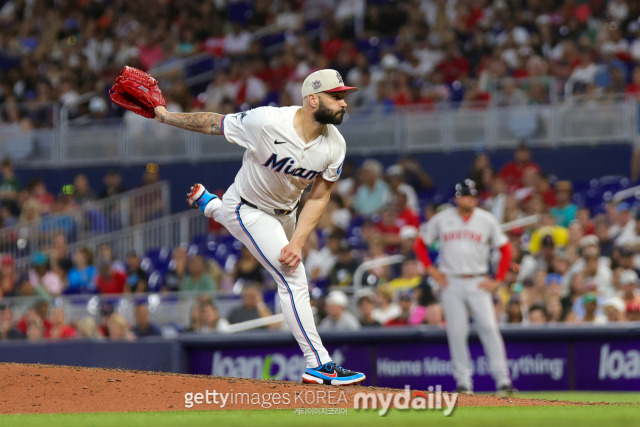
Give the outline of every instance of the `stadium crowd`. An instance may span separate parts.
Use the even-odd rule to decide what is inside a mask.
[[[510,227],[507,233],[514,249],[512,268],[494,296],[496,314],[500,322],[518,324],[599,324],[640,320],[640,295],[637,271],[640,266],[640,215],[633,204],[604,202],[592,208],[574,203],[571,183],[546,174],[534,161],[527,146],[521,145],[514,152],[513,160],[494,171],[489,154],[478,153],[467,175],[478,182],[480,207],[490,211],[503,223],[538,214],[537,222],[527,226]],[[358,169],[347,163],[316,233],[312,234],[303,250],[305,266],[320,328],[351,330],[363,327],[430,324],[443,326],[444,321],[438,287],[425,274],[412,249],[421,225],[442,209],[451,208],[448,198],[436,204],[433,180],[415,159],[403,158],[385,170],[377,160],[368,159]],[[250,252],[243,248],[233,263],[220,263],[193,245],[174,248],[163,277],[150,280],[149,260],[145,254],[128,253],[124,260],[116,259],[109,245],[101,245],[95,253],[85,247],[69,254],[64,233],[58,233],[52,247],[31,253],[29,272],[24,275],[17,274],[11,257],[5,255],[0,262],[2,296],[35,296],[40,301],[19,319],[12,319],[11,307],[2,307],[0,337],[48,337],[53,324],[58,325],[54,337],[71,336],[80,326],[79,319],[73,319],[73,329],[66,328],[63,314],[56,309],[46,311],[47,302],[58,295],[81,294],[98,294],[104,297],[122,294],[177,292],[182,295],[200,295],[191,310],[190,325],[179,325],[186,332],[224,332],[230,324],[270,315],[275,306],[271,302],[276,285]],[[359,290],[353,296],[357,311],[353,310],[348,296],[356,268],[364,261],[383,257],[390,254],[402,254],[406,258],[401,264],[375,268],[364,274]],[[216,296],[241,293],[242,303],[225,318],[220,317],[216,304]],[[131,337],[145,333],[130,328],[118,315],[113,318],[120,335]],[[159,328],[148,326],[148,309],[137,307],[135,323],[159,333]],[[34,322],[42,327],[40,332],[28,333],[28,326]],[[216,238],[225,239],[226,231],[218,229]],[[99,331],[111,337],[107,323]],[[112,307],[102,311],[105,317],[114,313]],[[437,246],[429,249],[437,258]]]
[[[312,70],[331,67],[339,70],[349,83],[362,89],[350,99],[353,107],[389,110],[402,105],[421,105],[428,108],[441,101],[477,107],[492,102],[501,107],[548,103],[551,98],[572,95],[640,94],[640,21],[640,7],[636,1],[478,0],[279,0],[198,2],[194,0],[144,2],[134,1],[95,2],[3,0],[0,4],[0,104],[4,104],[2,121],[5,131],[27,132],[34,127],[51,126],[53,109],[43,107],[49,103],[72,103],[90,91],[98,95],[75,114],[98,118],[123,114],[108,102],[108,89],[125,63],[147,70],[175,63],[194,54],[206,53],[214,59],[216,74],[208,86],[184,85],[189,70],[158,76],[173,111],[208,110],[225,113],[267,104],[286,105],[297,103],[302,80]],[[497,93],[490,87],[497,78],[501,81]]]
[[[99,119],[123,114],[109,102],[107,92],[119,70],[126,64],[149,70],[204,52],[214,59],[216,74],[205,86],[185,86],[186,71],[157,75],[172,111],[210,110],[225,114],[257,106],[297,104],[302,80],[312,70],[332,67],[361,90],[348,99],[351,107],[387,113],[405,104],[430,109],[444,101],[466,108],[483,108],[489,103],[502,107],[542,104],[571,95],[606,96],[625,93],[640,99],[640,3],[635,1],[487,0],[358,0],[158,1],[100,2],[0,0],[0,132],[28,133],[33,128],[50,127],[54,120],[50,103],[75,103],[83,93],[97,93],[87,106],[71,113]],[[514,251],[513,267],[494,299],[497,316],[502,323],[602,323],[640,320],[640,297],[637,272],[640,267],[640,215],[630,203],[588,205],[573,193],[574,182],[557,180],[533,161],[525,145],[515,150],[514,161],[494,171],[489,154],[479,153],[468,172],[480,188],[480,204],[503,222],[539,214],[538,224],[508,230]],[[404,158],[385,170],[376,160],[367,160],[359,168],[347,163],[323,219],[303,250],[320,328],[353,329],[362,327],[427,324],[440,325],[444,322],[437,289],[424,274],[411,249],[421,224],[447,205],[448,197],[434,197],[435,180],[414,159]],[[91,317],[67,321],[59,307],[49,308],[48,301],[59,295],[82,293],[103,295],[148,292],[202,293],[184,330],[192,332],[225,331],[228,325],[271,313],[265,294],[276,285],[249,252],[243,250],[230,268],[185,247],[172,248],[169,265],[161,280],[152,280],[145,254],[131,252],[122,260],[115,259],[109,246],[68,253],[68,235],[60,233],[50,246],[31,253],[29,272],[21,275],[8,255],[0,259],[0,299],[13,296],[36,296],[42,300],[16,320],[6,304],[0,308],[0,339],[26,337],[30,339],[105,336],[128,339],[160,332],[149,320],[148,307],[138,304],[134,328],[110,306],[103,307],[100,324]],[[71,193],[54,196],[40,179],[22,187],[9,160],[2,163],[0,219],[3,227],[58,213],[95,199],[97,185],[78,174]],[[394,253],[406,255],[403,264],[375,269],[363,277],[362,291],[356,295],[357,313],[340,287],[352,285],[354,271],[361,262]],[[215,296],[242,288],[242,303],[224,319],[219,316]],[[116,171],[105,178],[105,195],[116,194],[124,189]]]

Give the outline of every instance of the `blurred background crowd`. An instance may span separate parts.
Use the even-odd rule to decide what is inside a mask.
[[[50,125],[54,119],[51,111],[40,106],[49,103],[73,103],[82,94],[94,92],[96,96],[83,112],[95,118],[120,115],[124,112],[107,103],[109,87],[124,64],[157,71],[171,109],[186,111],[207,109],[225,114],[261,105],[289,105],[298,103],[301,82],[313,69],[336,68],[349,83],[361,88],[350,100],[352,107],[391,110],[396,106],[419,105],[430,108],[442,101],[481,108],[490,102],[502,107],[549,103],[551,99],[580,95],[591,97],[640,93],[640,42],[639,3],[627,0],[398,0],[278,0],[198,2],[194,0],[101,2],[1,0],[0,5],[0,103],[6,104],[3,114],[4,125],[25,128]],[[184,70],[175,73],[170,64],[201,53],[212,59],[216,72],[210,81],[186,86]],[[489,87],[498,79],[500,86],[496,92]],[[559,83],[550,87],[551,79]]]
[[[544,172],[532,158],[529,148],[523,145],[515,149],[513,160],[494,171],[489,154],[478,153],[467,175],[478,181],[480,206],[492,212],[502,224],[527,217],[536,219],[531,225],[506,227],[514,250],[512,268],[493,298],[499,322],[514,324],[566,323],[577,324],[600,324],[640,320],[640,295],[637,271],[640,266],[640,214],[631,202],[601,202],[596,206],[581,205],[570,181],[557,180]],[[442,209],[452,208],[450,197],[433,191],[434,180],[412,159],[404,158],[385,170],[377,160],[367,159],[358,169],[347,163],[324,215],[302,252],[320,328],[352,330],[363,327],[431,324],[443,326],[444,319],[437,285],[426,276],[412,249],[421,225]],[[57,233],[50,246],[31,253],[29,271],[17,272],[9,255],[1,257],[1,296],[36,296],[39,301],[33,310],[14,320],[8,307],[3,307],[5,332],[19,326],[23,335],[28,318],[42,326],[41,336],[47,336],[48,321],[58,315],[43,308],[58,295],[95,294],[105,297],[130,293],[137,304],[136,316],[149,320],[145,300],[136,294],[199,296],[192,307],[190,324],[172,325],[172,332],[225,331],[229,324],[271,315],[276,308],[276,284],[249,251],[236,245],[236,255],[220,258],[197,242],[141,254],[131,251],[122,259],[117,259],[108,245],[101,245],[95,252],[83,247],[70,254],[65,233]],[[402,263],[372,268],[354,284],[354,275],[359,264],[397,253],[406,257]],[[216,306],[218,296],[240,294],[242,303],[222,318]],[[206,242],[234,240],[226,231],[212,222]],[[437,245],[428,249],[437,260]],[[114,304],[102,312],[112,314]],[[108,335],[109,328],[101,328],[102,334]],[[439,194],[444,201],[435,202]]]
[[[443,101],[460,108],[511,107],[545,103],[578,95],[594,97],[640,96],[640,3],[628,0],[407,0],[403,1],[365,0],[150,1],[94,1],[0,0],[0,129],[26,129],[50,126],[56,119],[47,104],[74,104],[83,93],[96,93],[86,107],[72,114],[100,119],[124,114],[108,101],[108,89],[124,64],[156,71],[171,110],[229,113],[257,106],[298,104],[302,80],[315,69],[334,68],[360,90],[347,100],[354,109],[390,112],[400,105],[434,109]],[[493,299],[499,322],[516,324],[564,323],[597,324],[640,320],[640,296],[637,272],[640,267],[640,212],[632,200],[615,203],[603,193],[630,185],[626,177],[611,177],[590,187],[554,177],[563,171],[543,171],[524,144],[515,149],[512,163],[493,165],[490,153],[481,153],[459,173],[475,180],[480,191],[480,205],[505,223],[537,214],[536,224],[510,228],[507,233],[515,250],[511,271]],[[151,324],[148,304],[136,300],[135,323],[127,322],[110,303],[102,306],[98,316],[65,320],[65,312],[53,302],[58,295],[143,293],[199,295],[191,310],[189,324],[173,325],[174,332],[223,332],[235,323],[269,315],[277,309],[274,299],[276,284],[247,250],[237,248],[233,260],[215,258],[197,242],[145,253],[130,252],[119,260],[108,245],[69,252],[70,234],[62,232],[30,255],[28,271],[18,271],[10,255],[0,259],[0,339],[26,337],[32,339],[92,336],[127,338],[164,333],[163,325]],[[387,168],[372,158],[357,166],[346,162],[324,217],[303,251],[319,328],[344,329],[430,324],[442,326],[444,319],[437,288],[424,274],[411,249],[421,225],[438,211],[450,207],[452,189],[437,188],[437,180],[415,160],[406,156]],[[3,228],[35,221],[42,223],[95,200],[126,191],[117,169],[108,173],[102,182],[91,182],[81,173],[67,189],[50,189],[42,179],[22,182],[8,159],[1,164],[0,213]],[[208,81],[188,86],[184,69],[174,70],[171,64],[203,53],[216,73]],[[359,291],[351,295],[355,272],[360,263],[398,253],[407,257],[401,264],[375,268],[362,277]],[[41,301],[17,317],[2,300],[14,296],[36,296]],[[241,295],[241,304],[220,316],[217,295]],[[139,186],[159,182],[158,168],[146,168]],[[211,239],[228,239],[221,228],[211,223]],[[437,246],[429,249],[437,258]]]

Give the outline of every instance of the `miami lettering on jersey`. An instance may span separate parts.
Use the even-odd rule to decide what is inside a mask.
[[[280,173],[281,172],[285,174],[304,179],[311,180],[316,178],[316,176],[322,173],[321,171],[308,170],[304,168],[295,167],[295,160],[291,157],[285,157],[281,159],[278,159],[277,154],[273,153],[262,166],[269,167],[276,172]]]
[[[469,240],[474,241],[478,243],[482,243],[482,234],[475,232],[471,230],[457,230],[455,231],[445,232],[442,237],[445,242],[453,240]]]

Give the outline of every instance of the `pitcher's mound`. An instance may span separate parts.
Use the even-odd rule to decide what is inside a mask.
[[[7,363],[0,363],[0,413],[6,414],[29,413],[57,413],[194,410],[328,408],[353,408],[354,394],[358,392],[401,392],[401,390],[365,386],[356,386],[334,387],[273,380],[260,380],[137,371],[61,366]],[[483,395],[461,395],[456,406],[516,406],[585,405],[585,403],[566,402]],[[186,393],[202,393],[202,400],[190,408],[186,407]],[[229,396],[223,403],[223,395]]]

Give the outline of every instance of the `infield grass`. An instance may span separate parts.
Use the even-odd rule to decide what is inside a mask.
[[[404,411],[392,410],[384,417],[379,417],[376,411],[358,411],[350,409],[346,415],[298,415],[292,410],[218,411],[103,413],[97,414],[53,414],[31,415],[0,415],[0,427],[147,427],[169,427],[186,426],[190,427],[265,426],[285,427],[292,426],[343,426],[347,427],[392,426],[442,426],[461,427],[484,426],[500,427],[541,426],[548,427],[573,425],[578,426],[621,426],[628,427],[638,425],[640,418],[640,393],[536,392],[518,393],[518,397],[558,400],[620,403],[620,405],[588,406],[492,407],[465,407],[456,409],[450,418],[437,411]]]

